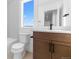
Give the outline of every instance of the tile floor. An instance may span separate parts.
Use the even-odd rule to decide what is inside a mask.
[[[24,55],[23,59],[33,59],[33,53],[27,52],[26,51],[25,57]],[[8,54],[7,59],[13,59],[13,53],[12,55]]]
[[[33,59],[33,53],[27,52],[26,53],[23,59]]]

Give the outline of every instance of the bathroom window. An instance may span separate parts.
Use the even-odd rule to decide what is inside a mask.
[[[34,0],[23,0],[21,3],[21,23],[22,27],[32,27],[34,23],[33,24],[34,18]]]

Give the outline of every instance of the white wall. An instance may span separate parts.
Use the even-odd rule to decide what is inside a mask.
[[[37,12],[35,16],[36,16],[35,20],[37,20],[35,22],[37,23],[34,23],[38,25],[35,25],[35,29],[39,29],[38,30],[44,27],[44,12],[48,10],[56,9],[60,9],[58,8],[63,5],[64,10],[63,13],[64,14],[68,12],[70,13],[70,8],[71,10],[70,5],[71,7],[70,2],[70,0],[49,0],[51,1],[47,0],[39,0],[38,5],[38,7],[36,6],[37,9],[36,10]],[[65,19],[68,19],[67,24],[70,25],[71,25],[70,21],[71,23],[70,14],[68,18]]]
[[[61,3],[61,0],[50,0],[52,1],[46,0],[39,0],[38,7],[38,14],[37,12],[38,18],[36,20],[37,26],[34,26],[38,29],[40,29],[44,27],[44,15],[45,11],[49,10],[58,9],[59,9],[59,8],[63,2],[63,0]]]
[[[65,18],[66,24],[66,26],[71,26],[71,4],[71,0],[63,0],[64,6],[63,14],[68,13],[70,14],[69,16]]]
[[[20,8],[20,4],[19,0],[7,0],[7,36],[13,38],[17,38],[18,37],[19,29],[19,24],[20,14],[20,10],[19,12]]]

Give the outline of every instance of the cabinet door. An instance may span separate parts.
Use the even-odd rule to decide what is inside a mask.
[[[52,55],[52,59],[71,59],[71,50],[69,46],[60,45],[54,44],[52,50],[53,50]]]
[[[51,52],[49,52],[49,42],[44,40],[35,40],[35,48],[34,52],[36,55],[35,54],[35,59],[51,59]]]

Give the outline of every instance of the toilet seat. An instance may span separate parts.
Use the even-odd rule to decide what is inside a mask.
[[[14,53],[22,52],[24,49],[24,44],[22,43],[16,43],[12,45],[11,51]]]

